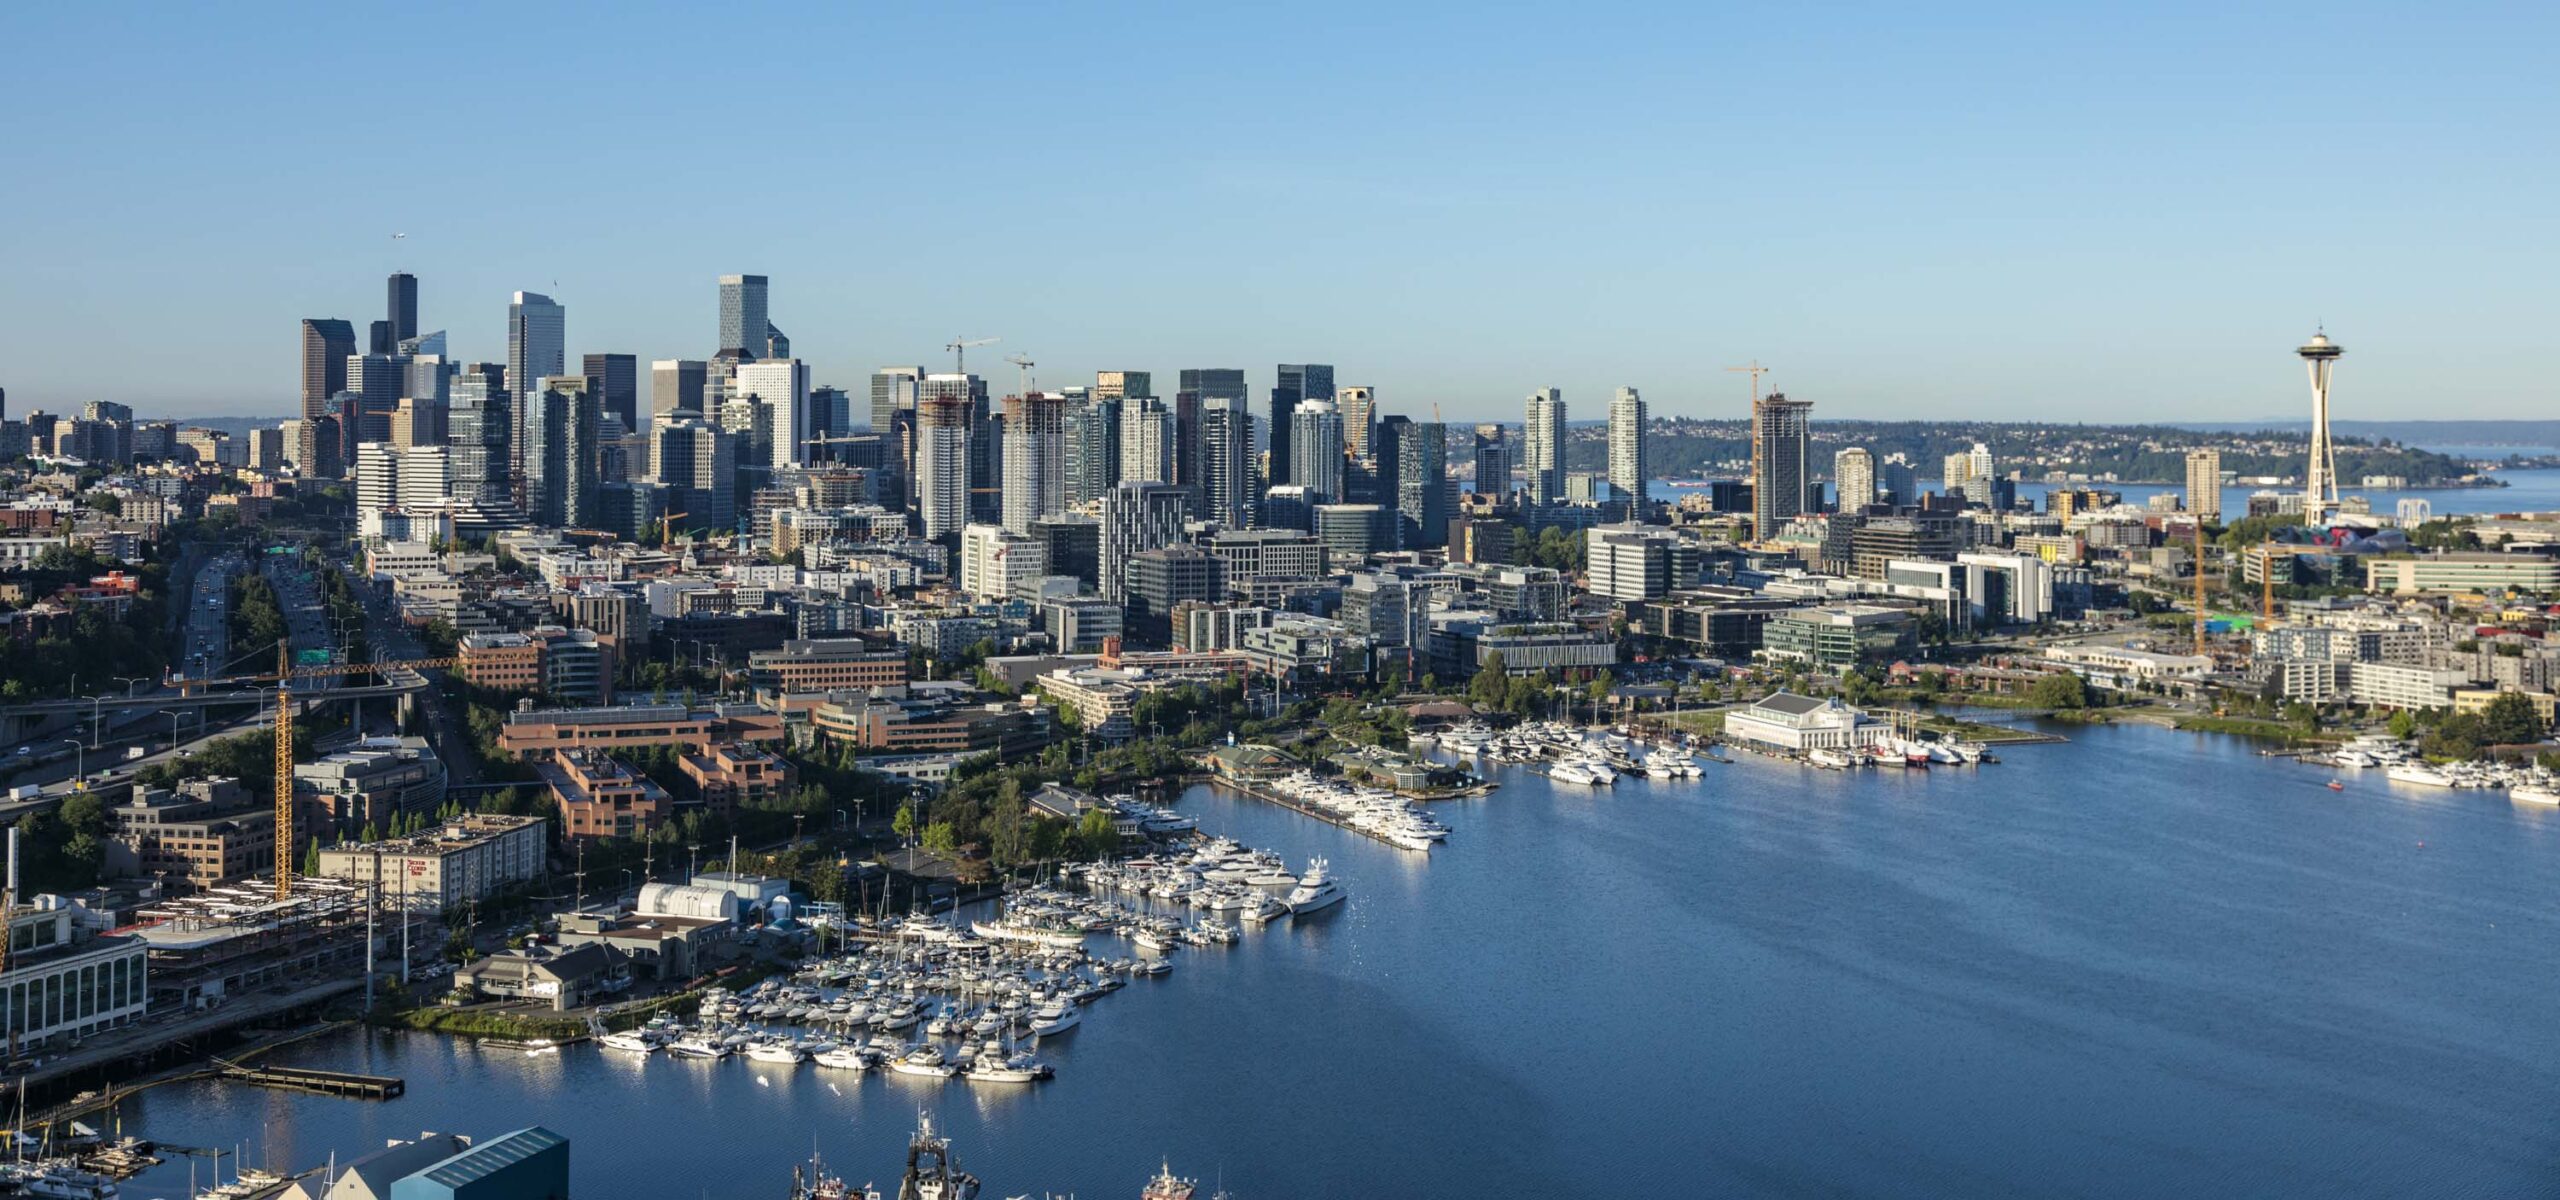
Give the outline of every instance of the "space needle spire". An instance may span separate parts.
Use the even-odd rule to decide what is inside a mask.
[[[2316,529],[2325,526],[2330,516],[2339,510],[2335,459],[2330,430],[2329,388],[2333,365],[2344,349],[2326,337],[2324,328],[2296,351],[2308,366],[2312,391],[2313,407],[2303,513],[2306,525]]]

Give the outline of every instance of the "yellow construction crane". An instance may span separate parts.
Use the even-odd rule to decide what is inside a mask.
[[[660,534],[659,545],[662,550],[672,541],[672,527],[674,521],[691,516],[689,512],[667,513],[659,517]]]
[[[1770,371],[1754,359],[1748,365],[1724,368],[1729,372],[1747,374],[1751,377],[1752,399],[1748,428],[1746,434],[1752,453],[1749,483],[1753,489],[1752,541],[1755,545],[1760,541],[1761,533],[1757,526],[1757,513],[1762,482],[1761,443],[1760,439],[1762,403],[1759,386],[1761,377]]]
[[[2192,567],[2194,582],[2194,653],[2199,656],[2206,655],[2207,613],[2204,568],[2205,545],[2203,521],[2199,519],[2193,522],[2194,542],[2194,560]]]
[[[273,675],[258,675],[203,681],[207,684],[274,682],[277,704],[273,725],[275,748],[275,899],[290,898],[294,865],[293,769],[294,765],[292,698],[289,685],[291,679],[327,677],[383,671],[451,667],[460,660],[448,658],[301,666],[291,664],[289,645],[278,643],[278,671]]]

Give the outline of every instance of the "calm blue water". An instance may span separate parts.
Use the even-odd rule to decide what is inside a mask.
[[[1530,1195],[2491,1197],[2549,1193],[2560,1184],[2560,939],[2560,812],[2358,778],[2333,795],[2317,770],[2258,758],[2242,743],[2142,728],[2097,729],[1982,769],[1842,775],[1749,760],[1688,781],[1559,793],[1513,768],[1494,797],[1442,808],[1455,836],[1426,861],[1284,811],[1198,789],[1183,801],[1211,830],[1335,863],[1353,899],[1330,916],[1182,958],[1175,974],[1106,997],[1054,1054],[1061,1078],[1023,1093],[868,1075],[833,1094],[815,1069],[612,1059],[588,1047],[541,1059],[422,1036],[350,1035],[293,1052],[293,1060],[406,1074],[408,1098],[369,1104],[207,1084],[147,1093],[127,1110],[147,1134],[192,1145],[250,1143],[250,1159],[307,1166],[426,1129],[491,1133],[538,1120],[572,1136],[578,1190],[587,1196],[774,1197],[814,1143],[855,1176],[889,1179],[918,1105],[932,1105],[991,1192],[1133,1197],[1160,1156],[1243,1197]],[[181,1193],[182,1162],[127,1188],[136,1200]]]
[[[2560,511],[2560,469],[2533,469],[2495,472],[2510,485],[2503,488],[2436,488],[2390,491],[2341,486],[2341,495],[2366,497],[2375,513],[2387,516],[2395,512],[2398,499],[2409,496],[2427,500],[2437,515]],[[2178,485],[2120,484],[2084,485],[2120,493],[2129,504],[2142,505],[2152,494],[2184,492]],[[2252,486],[2223,488],[2223,504],[2226,515],[2246,514],[2248,497],[2262,488]],[[2059,485],[2019,482],[2016,493],[2042,511],[2046,493]],[[1669,481],[1656,481],[1654,495],[1674,501],[1695,489],[1670,487]],[[1936,478],[1915,481],[1922,490],[1935,491],[1941,486]],[[2513,448],[2521,452],[2538,452],[2537,448]]]

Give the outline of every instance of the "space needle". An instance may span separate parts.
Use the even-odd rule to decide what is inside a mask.
[[[2308,366],[2312,391],[2313,407],[2303,513],[2305,524],[2316,530],[2325,526],[2331,515],[2339,510],[2335,460],[2330,431],[2329,389],[2332,368],[2344,349],[2326,337],[2324,328],[2296,351]]]

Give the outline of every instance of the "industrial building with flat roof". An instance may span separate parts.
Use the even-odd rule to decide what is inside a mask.
[[[326,848],[319,852],[319,875],[364,884],[381,883],[384,904],[416,911],[446,912],[542,877],[546,866],[547,835],[541,818],[472,813],[409,837]]]
[[[779,741],[783,735],[782,717],[752,704],[718,704],[696,707],[674,704],[649,704],[566,709],[534,709],[528,704],[508,716],[497,737],[498,749],[517,759],[546,756],[554,750],[585,746],[609,749],[628,746],[671,745],[705,749],[720,741]]]

